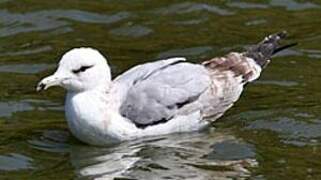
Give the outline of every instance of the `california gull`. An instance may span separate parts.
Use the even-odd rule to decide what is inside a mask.
[[[239,98],[246,84],[255,80],[259,77],[262,70],[270,61],[271,56],[280,51],[296,44],[291,44],[283,46],[279,45],[280,40],[286,37],[286,31],[266,36],[263,41],[243,52],[232,52],[223,57],[217,57],[203,62],[199,64],[187,62],[185,58],[178,57],[141,64],[134,67],[112,80],[109,66],[105,58],[95,49],[82,47],[73,49],[64,54],[55,73],[41,80],[37,87],[38,91],[47,89],[52,86],[61,86],[67,90],[65,102],[65,112],[68,125],[73,135],[85,143],[96,145],[104,145],[125,140],[148,136],[162,135],[177,132],[186,132],[200,130],[223,115]]]

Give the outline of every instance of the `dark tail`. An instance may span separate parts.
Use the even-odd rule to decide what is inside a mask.
[[[283,31],[278,33],[267,36],[263,41],[252,47],[244,53],[244,55],[255,60],[259,65],[263,68],[269,63],[271,56],[283,50],[294,46],[298,44],[297,43],[293,43],[285,45],[280,45],[279,42],[287,36],[287,31]]]

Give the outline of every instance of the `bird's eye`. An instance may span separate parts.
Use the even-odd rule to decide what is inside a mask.
[[[77,74],[81,72],[83,72],[92,67],[94,66],[92,65],[90,66],[82,66],[78,69],[72,70],[73,73]]]

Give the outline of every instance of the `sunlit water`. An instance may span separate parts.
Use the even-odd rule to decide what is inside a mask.
[[[321,43],[321,3],[317,0],[272,0],[262,1],[254,0],[242,1],[226,0],[214,2],[210,1],[110,1],[25,1],[1,0],[0,6],[0,179],[185,179],[321,179],[321,108],[320,104],[321,94]],[[290,35],[289,39],[300,42],[298,47],[283,52],[277,56],[265,71],[259,81],[248,85],[242,97],[230,111],[207,130],[200,132],[179,134],[136,140],[102,148],[88,146],[80,143],[69,134],[64,118],[63,105],[64,91],[58,88],[54,88],[44,93],[36,94],[34,86],[40,78],[52,72],[62,53],[73,47],[92,46],[99,49],[109,60],[114,76],[137,64],[157,59],[175,56],[185,56],[195,63],[234,50],[240,50],[259,40],[265,35],[282,30],[287,30]]]

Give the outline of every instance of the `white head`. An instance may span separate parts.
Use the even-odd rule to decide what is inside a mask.
[[[39,82],[37,87],[37,91],[44,90],[52,86],[60,86],[70,91],[76,92],[80,92],[93,89],[104,86],[108,87],[111,82],[111,78],[110,69],[105,58],[96,50],[91,48],[76,48],[69,51],[63,55],[60,61],[57,69],[54,74],[43,79]]]

